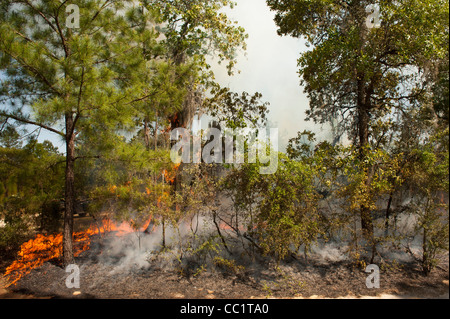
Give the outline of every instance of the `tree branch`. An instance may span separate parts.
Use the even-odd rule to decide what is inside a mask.
[[[0,111],[0,116],[3,116],[7,118],[7,119],[10,118],[17,121],[27,124],[35,125],[54,133],[59,135],[65,138],[66,136],[66,134],[44,124],[32,121],[25,118],[21,117],[2,111]]]
[[[18,1],[18,3],[23,3],[27,5],[40,15],[47,23],[56,33],[58,32],[56,28],[55,27],[45,15],[39,10],[34,7],[30,2],[25,0],[26,1]]]
[[[70,50],[67,45],[66,40],[61,30],[58,18],[59,9],[62,7],[60,6],[55,13],[55,17],[54,17],[58,31],[58,33],[62,42],[63,47],[64,49],[66,59],[70,54]]]
[[[36,75],[52,90],[58,95],[61,95],[61,93],[56,89],[54,87],[46,77],[42,74],[34,67],[28,64],[25,60],[21,59],[10,52],[4,52],[14,59],[24,67]]]

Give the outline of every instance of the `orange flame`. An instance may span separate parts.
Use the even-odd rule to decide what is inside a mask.
[[[178,170],[181,165],[181,163],[177,164],[174,164],[173,169],[171,172],[169,172],[166,170],[163,171],[164,178],[167,183],[172,184],[174,183]]]
[[[8,286],[13,285],[24,276],[30,273],[32,270],[41,266],[47,261],[62,257],[62,248],[63,236],[60,232],[59,234],[49,235],[39,234],[34,238],[22,244],[18,256],[19,258],[8,267],[4,275],[8,282]],[[115,232],[118,237],[137,231],[126,222],[118,225],[106,218],[100,226],[94,224],[89,227],[89,229],[83,232],[77,232],[73,234],[74,257],[78,257],[83,252],[90,248],[90,237],[99,234]],[[150,224],[152,219],[150,217],[139,230],[143,232],[146,231]]]

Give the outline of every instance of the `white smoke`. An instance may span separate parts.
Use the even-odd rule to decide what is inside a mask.
[[[200,232],[206,228],[206,220],[201,217],[194,217],[190,222],[181,222],[178,226],[168,225],[165,226],[164,236],[165,248],[163,245],[163,229],[162,225],[155,226],[149,233],[139,231],[118,235],[113,232],[100,239],[101,243],[101,251],[98,257],[98,261],[103,264],[113,267],[112,273],[147,269],[152,266],[151,262],[156,260],[155,256],[157,256],[157,263],[160,268],[165,268],[169,269],[170,264],[176,259],[181,250],[183,245],[191,240],[193,232]]]

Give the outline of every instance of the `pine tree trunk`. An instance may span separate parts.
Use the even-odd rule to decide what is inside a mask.
[[[65,207],[64,220],[63,243],[63,264],[66,266],[74,262],[73,247],[73,219],[75,203],[74,182],[74,166],[75,158],[74,154],[75,148],[73,128],[74,123],[72,114],[69,112],[66,116],[66,160],[65,183]]]

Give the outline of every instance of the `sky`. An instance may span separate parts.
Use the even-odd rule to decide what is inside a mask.
[[[327,136],[327,129],[313,123],[304,121],[306,111],[309,107],[308,99],[301,86],[298,72],[297,61],[301,53],[307,49],[304,40],[286,36],[282,37],[277,34],[277,27],[273,21],[275,13],[271,11],[264,0],[235,0],[238,4],[232,9],[226,10],[227,15],[245,29],[249,36],[247,40],[247,51],[239,53],[237,67],[240,73],[230,77],[224,65],[212,64],[217,80],[222,86],[229,87],[232,91],[240,93],[245,91],[251,94],[258,92],[263,95],[262,100],[270,103],[269,111],[269,126],[279,129],[279,150],[283,151],[289,139],[295,137],[299,131],[310,130],[316,133],[320,139]],[[64,143],[60,138],[42,130],[39,140],[50,139],[55,146],[64,152]]]

